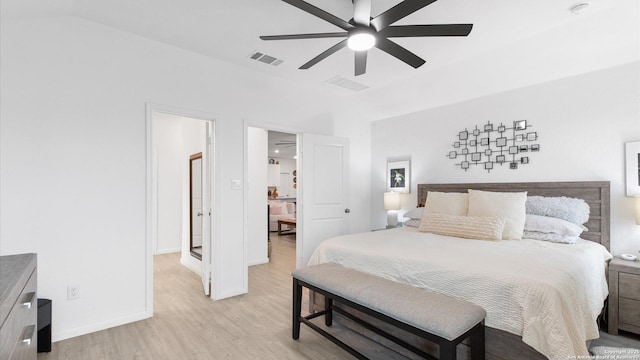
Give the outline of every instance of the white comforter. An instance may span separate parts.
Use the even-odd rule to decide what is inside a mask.
[[[608,294],[608,289],[605,277],[605,261],[612,257],[602,245],[584,240],[574,244],[560,244],[536,240],[502,241],[497,242],[457,238],[418,232],[415,228],[404,228],[336,237],[322,242],[310,258],[309,265],[334,262],[389,279],[469,301],[483,307],[487,313],[485,325],[522,336],[524,342],[549,358],[566,360],[570,356],[588,355],[586,341],[599,337],[596,319]]]

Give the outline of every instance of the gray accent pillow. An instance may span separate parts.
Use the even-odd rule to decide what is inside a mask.
[[[559,243],[572,244],[577,242],[579,238],[578,236],[563,235],[555,233],[547,233],[535,231],[530,231],[524,230],[522,239],[530,239],[541,240]]]
[[[539,215],[553,217],[568,221],[578,225],[581,225],[587,222],[589,218],[590,209],[588,204],[582,199],[563,197],[528,196],[526,203],[526,213],[529,214]]]

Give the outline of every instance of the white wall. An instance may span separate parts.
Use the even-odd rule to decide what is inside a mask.
[[[267,210],[267,166],[268,164],[266,156],[268,153],[268,131],[264,129],[249,127],[248,132],[247,156],[248,176],[249,181],[248,185],[248,201],[247,208],[249,223],[252,225],[248,227],[248,248],[247,261],[249,265],[261,264],[269,261],[267,253],[267,233],[268,229]]]
[[[182,171],[182,131],[180,119],[176,116],[154,113],[154,131],[156,163],[157,210],[156,243],[155,254],[167,253],[181,250],[183,231],[183,184],[184,180]]]
[[[297,169],[297,160],[289,158],[268,157],[274,159],[280,163],[280,184],[277,188],[278,194],[279,197],[296,198],[297,196],[297,189],[293,189],[293,171]]]
[[[180,240],[181,254],[181,263],[201,275],[202,273],[202,262],[191,256],[190,245],[191,240],[190,227],[190,216],[191,211],[190,196],[190,174],[189,170],[190,156],[197,153],[204,153],[206,145],[206,120],[188,118],[174,116],[174,121],[178,122],[180,127],[179,131],[181,142],[178,151],[180,155],[178,167],[174,169],[175,173],[182,179],[179,191],[181,198],[180,206],[182,215],[181,219],[182,229]],[[202,163],[203,169],[205,165]]]
[[[156,160],[157,212],[156,247],[155,254],[174,252],[181,252],[181,263],[201,275],[202,269],[201,262],[190,254],[190,218],[189,157],[194,154],[203,152],[205,148],[206,126],[205,120],[196,119],[168,114],[153,112],[153,137]]]
[[[244,265],[244,200],[243,191],[231,191],[231,179],[244,179],[244,120],[322,134],[333,134],[333,116],[324,106],[332,101],[327,94],[196,54],[90,22],[73,18],[32,18],[2,21],[0,31],[0,103],[0,184],[0,254],[38,252],[39,296],[53,299],[54,341],[148,317],[152,304],[145,302],[146,232],[145,226],[146,152],[145,103],[154,103],[216,114],[219,153],[218,204],[223,211],[216,231],[220,241],[213,250],[213,292],[219,298],[244,293],[247,288],[247,273]],[[79,285],[81,296],[78,300],[66,301],[66,284]]]
[[[371,188],[371,151],[372,147],[371,140],[371,124],[364,114],[350,110],[341,112],[336,120],[335,127],[335,135],[341,137],[349,138],[349,179],[350,183],[349,196],[349,205],[350,212],[349,233],[367,232],[374,228],[370,220],[370,215],[372,211],[371,204],[371,199],[372,195]]]
[[[386,163],[388,158],[409,156],[411,160],[411,194],[404,196],[402,213],[416,205],[416,183],[550,181],[606,180],[611,182],[611,249],[613,253],[636,252],[640,246],[640,231],[634,223],[633,200],[624,196],[624,142],[640,140],[640,90],[639,86],[640,62],[634,62],[625,65],[471,100],[372,123],[372,165],[371,181],[372,205],[371,220],[375,227],[384,227],[385,215],[382,205],[382,194],[385,190]],[[491,121],[508,123],[517,119],[527,119],[538,133],[541,149],[539,153],[531,153],[531,163],[516,170],[499,167],[489,173],[477,167],[464,172],[445,156],[450,151],[459,131]]]

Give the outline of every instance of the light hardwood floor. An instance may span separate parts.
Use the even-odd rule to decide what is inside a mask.
[[[291,272],[295,267],[295,237],[290,235],[278,237],[272,235],[273,246],[270,263],[249,267],[249,294],[214,302],[203,295],[200,277],[179,264],[179,253],[154,256],[154,318],[54,343],[51,352],[38,354],[38,360],[90,359],[249,359],[351,359],[344,351],[308,329],[303,329],[300,343],[291,339]]]
[[[54,343],[51,353],[38,354],[38,360],[53,360],[74,359],[85,360],[118,359],[279,359],[353,359],[345,351],[303,326],[300,341],[291,340],[291,272],[295,267],[295,237],[290,235],[283,236],[271,235],[273,245],[270,263],[249,267],[249,294],[219,301],[213,301],[203,296],[200,277],[179,264],[179,254],[157,255],[154,259],[154,317],[146,320]],[[359,349],[378,359],[406,359],[398,354],[380,346],[364,340],[351,332],[338,327],[335,331],[347,336]],[[640,341],[620,336],[616,337],[603,333],[602,339],[598,340],[598,345],[640,347]]]

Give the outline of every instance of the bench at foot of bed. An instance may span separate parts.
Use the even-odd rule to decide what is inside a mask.
[[[389,280],[332,263],[326,263],[293,271],[293,319],[292,338],[298,340],[300,335],[300,324],[304,323],[359,359],[367,359],[367,357],[313,323],[311,319],[324,315],[326,327],[332,325],[333,311],[341,311],[333,305],[334,301],[343,304],[438,344],[441,360],[456,360],[456,346],[470,336],[471,354],[473,360],[485,359],[484,338],[484,319],[487,313],[481,307],[463,300],[453,298]],[[301,316],[302,294],[303,286],[325,296],[325,310],[306,316]],[[433,358],[421,350],[361,320],[352,318],[367,328],[425,358]]]

